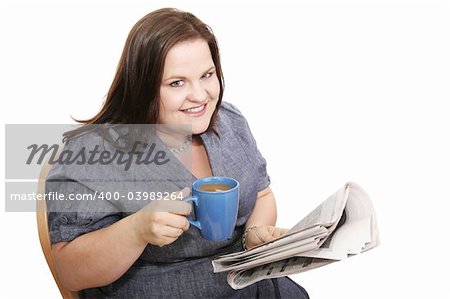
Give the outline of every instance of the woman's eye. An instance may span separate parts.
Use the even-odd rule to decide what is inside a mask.
[[[175,82],[170,83],[170,86],[175,87],[180,87],[184,85],[184,82],[181,80],[176,80],[178,81],[173,81]]]
[[[205,73],[203,76],[203,78],[210,78],[213,74],[213,72],[207,72],[209,73]]]

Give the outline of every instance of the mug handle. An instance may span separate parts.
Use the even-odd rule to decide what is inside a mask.
[[[198,205],[198,197],[194,196],[190,196],[184,199],[183,200],[187,202],[193,202],[193,207],[194,211],[195,209]],[[198,220],[194,220],[189,217],[191,216],[187,216],[187,220],[188,220],[190,224],[194,225],[196,227],[201,230],[201,225],[199,221]]]

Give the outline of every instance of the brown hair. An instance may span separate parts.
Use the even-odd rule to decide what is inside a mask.
[[[95,124],[152,124],[157,123],[159,115],[159,92],[164,69],[165,59],[170,49],[177,43],[194,39],[204,39],[208,44],[215,67],[220,86],[220,91],[217,105],[208,129],[209,131],[212,127],[223,96],[224,82],[217,41],[211,29],[194,15],[190,13],[171,8],[164,8],[149,13],[137,22],[131,30],[126,41],[116,72],[115,77],[107,95],[106,100],[99,113],[90,119],[77,121],[86,125]],[[70,138],[80,132],[69,132],[65,137]]]

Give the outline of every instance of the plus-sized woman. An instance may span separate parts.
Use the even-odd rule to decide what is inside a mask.
[[[240,202],[236,227],[232,239],[216,242],[205,240],[197,228],[189,225],[187,218],[192,207],[184,201],[164,201],[165,209],[154,208],[162,203],[151,202],[135,213],[127,213],[112,205],[107,211],[99,212],[80,209],[69,212],[59,211],[49,213],[49,221],[53,253],[58,271],[64,285],[77,292],[81,298],[308,298],[307,291],[288,278],[262,280],[241,290],[234,290],[227,284],[226,273],[213,273],[211,261],[218,254],[248,249],[282,235],[285,230],[275,227],[277,215],[274,196],[269,186],[270,180],[266,170],[266,162],[259,152],[246,120],[236,107],[223,101],[224,83],[217,42],[210,28],[192,14],[174,9],[161,9],[150,13],[137,22],[129,34],[113,81],[101,111],[84,124],[132,124],[189,125],[191,131],[174,138],[168,130],[158,130],[158,136],[174,157],[190,171],[192,180],[209,176],[225,176],[234,178],[240,182]],[[94,192],[97,187],[81,177],[102,171],[102,167],[77,173],[70,167],[55,164],[48,179],[65,178],[65,192],[79,193]],[[66,148],[77,149],[88,137],[69,136]],[[245,245],[240,241],[245,231]],[[145,174],[134,173],[135,179]],[[182,194],[187,195],[190,190],[184,189]]]

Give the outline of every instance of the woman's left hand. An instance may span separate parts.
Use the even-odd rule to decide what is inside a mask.
[[[247,250],[252,248],[263,243],[269,242],[285,234],[289,230],[282,228],[275,227],[273,226],[266,225],[253,228],[248,231],[245,236],[245,243],[244,245]]]

